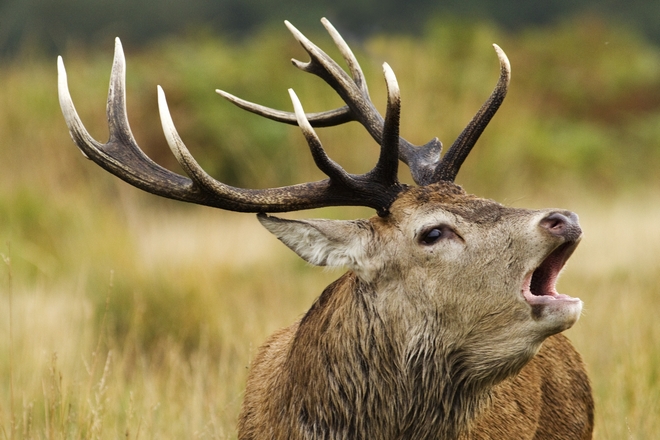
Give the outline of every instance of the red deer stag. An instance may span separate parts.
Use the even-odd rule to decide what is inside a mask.
[[[559,209],[531,210],[511,208],[468,194],[453,182],[459,168],[506,95],[510,77],[509,61],[497,45],[501,74],[493,93],[442,158],[438,139],[417,147],[399,136],[400,95],[396,79],[388,64],[383,64],[388,96],[384,119],[371,102],[363,73],[350,48],[326,19],[321,20],[345,59],[350,75],[288,22],[288,28],[312,59],[308,62],[292,61],[297,68],[321,77],[342,97],[345,107],[306,115],[292,90],[293,114],[260,106],[221,91],[217,92],[243,109],[280,122],[300,125],[318,168],[329,177],[325,180],[278,188],[255,190],[236,188],[217,181],[202,170],[183,143],[174,127],[162,89],[158,89],[160,116],[168,144],[188,178],[157,165],[142,152],[130,132],[125,103],[125,60],[117,39],[107,107],[110,135],[107,144],[99,143],[88,134],[76,112],[69,93],[63,62],[59,58],[59,93],[61,107],[73,139],[86,157],[130,184],[159,196],[234,211],[258,213],[259,222],[301,257],[313,265],[346,266],[350,271],[326,288],[301,320],[275,334],[262,346],[252,363],[238,428],[240,439],[591,439],[593,424],[593,403],[589,382],[579,355],[560,332],[571,327],[581,314],[582,301],[556,292],[557,276],[582,236],[576,214]],[[313,127],[332,126],[357,120],[381,147],[376,167],[363,175],[349,174],[327,156]],[[367,221],[283,220],[265,214],[339,205],[367,206],[378,213]],[[399,159],[410,167],[416,187],[399,183],[397,175]]]

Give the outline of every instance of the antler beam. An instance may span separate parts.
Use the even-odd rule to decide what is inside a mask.
[[[158,87],[159,107],[163,128],[169,146],[188,178],[167,170],[154,162],[140,149],[131,132],[126,111],[125,82],[125,59],[120,41],[117,38],[109,90],[107,111],[110,134],[108,142],[103,144],[92,138],[83,125],[76,111],[68,89],[67,77],[62,58],[58,59],[60,105],[72,137],[85,156],[113,174],[130,184],[151,193],[173,199],[240,212],[282,212],[308,209],[327,206],[366,206],[376,209],[380,215],[385,215],[394,198],[404,188],[398,181],[396,175],[397,145],[384,144],[378,164],[372,171],[363,175],[354,175],[346,172],[338,165],[321,168],[331,178],[321,181],[277,188],[255,190],[232,187],[214,179],[200,167],[182,141],[175,128],[162,89]],[[308,139],[312,136],[317,140],[310,147],[316,159],[325,153],[298,102],[301,126],[309,126],[302,131]],[[388,65],[384,71],[390,96],[399,96],[398,85]],[[397,107],[389,111],[397,115],[391,118],[389,130],[398,133],[399,100],[390,104]],[[395,158],[393,167],[391,157]]]
[[[117,38],[109,90],[107,111],[110,134],[108,142],[102,144],[91,137],[79,118],[69,92],[66,73],[62,59],[58,59],[60,104],[72,137],[85,156],[128,183],[148,192],[169,198],[228,210],[246,212],[281,212],[342,205],[365,206],[376,209],[379,215],[386,215],[391,203],[405,187],[397,181],[398,159],[407,164],[417,185],[427,185],[440,181],[453,181],[461,165],[505,97],[510,79],[510,67],[504,51],[494,45],[500,61],[500,78],[492,94],[444,156],[439,157],[442,146],[437,137],[421,147],[415,146],[399,136],[400,93],[394,73],[386,63],[383,67],[388,91],[386,117],[382,117],[371,100],[363,72],[353,53],[344,40],[327,19],[321,19],[349,67],[350,77],[336,62],[289,23],[285,23],[296,39],[310,56],[310,62],[292,61],[300,70],[319,76],[337,92],[347,105],[340,108],[318,113],[305,114],[295,94],[290,92],[295,111],[287,112],[273,109],[249,102],[222,91],[217,92],[239,107],[276,121],[300,125],[317,165],[330,178],[320,181],[283,187],[256,190],[233,187],[214,179],[202,169],[181,140],[173,123],[162,88],[158,87],[158,99],[162,125],[169,146],[188,177],[174,173],[153,162],[139,147],[131,132],[126,111],[125,83],[126,67],[121,43]],[[312,127],[339,125],[349,121],[358,121],[381,146],[380,156],[374,169],[362,175],[349,174],[327,156]]]

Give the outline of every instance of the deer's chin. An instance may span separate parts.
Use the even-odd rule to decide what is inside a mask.
[[[532,317],[551,329],[553,333],[559,332],[569,328],[577,321],[581,313],[583,303],[579,298],[575,298],[568,295],[558,293],[556,289],[556,283],[559,275],[565,263],[577,246],[578,241],[569,241],[562,244],[552,251],[541,263],[537,268],[527,274],[523,282],[521,291],[522,295],[531,308]]]

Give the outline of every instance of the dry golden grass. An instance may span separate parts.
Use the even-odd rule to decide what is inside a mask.
[[[153,325],[145,313],[154,313],[142,286],[134,286],[130,325],[120,341],[108,332],[116,299],[116,286],[127,275],[126,268],[108,272],[104,289],[109,304],[100,325],[83,279],[70,280],[62,285],[25,288],[15,279],[12,292],[4,290],[2,308],[8,316],[10,292],[12,300],[12,339],[5,324],[0,335],[0,354],[12,364],[2,363],[3,376],[11,379],[13,398],[5,385],[0,402],[0,422],[6,438],[235,438],[235,420],[242,398],[247,366],[256,347],[273,331],[294,321],[337,274],[305,266],[260,227],[252,216],[226,215],[198,209],[181,212],[143,210],[132,202],[135,219],[125,223],[134,251],[125,256],[133,270],[142,273],[142,279],[159,278],[161,283],[182,286],[173,301],[195,301],[190,310],[199,315],[174,318],[199,326],[198,339],[187,348],[175,329],[146,348],[144,333]],[[584,316],[568,333],[587,361],[597,401],[596,439],[651,438],[660,430],[660,323],[656,320],[660,274],[656,263],[660,250],[660,233],[656,227],[660,211],[645,200],[618,200],[606,206],[576,199],[572,208],[578,211],[586,234],[560,281],[560,291],[579,296],[586,302]]]
[[[657,318],[660,295],[660,231],[658,227],[660,195],[654,194],[648,198],[631,201],[617,201],[605,207],[591,207],[583,212],[581,218],[586,237],[571,261],[561,285],[567,291],[574,292],[585,301],[584,314],[577,326],[568,333],[586,360],[592,379],[597,403],[596,438],[609,439],[640,439],[655,438],[660,430],[660,323]]]
[[[85,280],[75,280],[63,286],[24,287],[14,279],[12,289],[4,289],[2,308],[11,319],[11,338],[8,324],[0,332],[0,355],[11,362],[0,365],[7,380],[0,406],[0,424],[7,438],[115,438],[125,435],[129,438],[232,438],[250,356],[268,333],[294,319],[302,313],[329,274],[312,275],[309,269],[296,263],[252,218],[229,216],[212,217],[208,211],[168,214],[163,223],[144,211],[144,224],[126,227],[135,236],[134,249],[127,264],[144,279],[159,278],[158,284],[184,285],[174,303],[188,302],[187,293],[195,297],[193,306],[185,306],[194,316],[176,316],[177,324],[187,321],[198,328],[198,340],[186,341],[195,348],[188,348],[176,328],[167,330],[169,337],[145,336],[144,332],[153,332],[153,321],[166,318],[144,316],[160,308],[141,296],[145,286],[135,286],[128,327],[120,340],[113,339],[110,330],[117,299],[116,287],[127,275],[122,268],[107,274],[106,287],[108,305],[100,318],[94,311],[94,302],[84,290]],[[11,274],[11,266],[6,264],[4,273]]]

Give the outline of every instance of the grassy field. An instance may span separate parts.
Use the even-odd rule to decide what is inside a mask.
[[[55,60],[30,53],[0,70],[0,251],[3,257],[0,308],[0,433],[5,439],[150,438],[233,438],[250,358],[269,334],[299,318],[326,285],[342,273],[308,267],[258,225],[254,217],[160,201],[123,184],[81,157],[70,141],[56,102]],[[585,236],[560,280],[559,291],[584,299],[584,316],[568,333],[587,363],[597,399],[596,439],[649,439],[660,433],[660,281],[660,51],[627,32],[586,20],[512,37],[486,25],[470,26],[437,22],[422,39],[376,38],[358,46],[375,101],[384,96],[379,64],[386,59],[397,71],[404,99],[402,134],[419,144],[438,134],[447,144],[490,92],[498,72],[490,44],[493,40],[506,49],[514,68],[511,94],[456,180],[470,191],[514,206],[567,208],[579,213]],[[252,187],[271,186],[318,178],[298,131],[245,115],[213,96],[214,87],[287,109],[286,87],[294,85],[311,112],[337,105],[328,89],[290,68],[287,58],[305,56],[282,32],[265,40],[256,39],[234,46],[208,35],[164,43],[140,53],[127,48],[129,117],[139,143],[160,162],[176,170],[163,141],[155,103],[155,83],[164,85],[179,129],[204,166],[225,181]],[[92,52],[73,47],[65,56],[73,97],[92,134],[105,138],[104,102],[112,50],[111,43]],[[373,145],[356,125],[319,132],[331,155],[354,172],[367,168],[374,160],[375,147],[365,153],[352,145]],[[372,214],[363,209],[329,209],[305,215],[353,218]]]
[[[86,289],[94,261],[83,263],[77,277],[50,285],[25,286],[14,277],[11,291],[4,290],[2,309],[7,319],[11,311],[11,336],[7,325],[3,326],[1,344],[3,377],[12,378],[3,384],[2,426],[7,438],[33,438],[197,438],[233,438],[236,415],[241,401],[247,366],[257,346],[274,330],[290,323],[304,312],[318,292],[338,274],[307,267],[263,230],[252,216],[220,215],[209,210],[141,212],[135,199],[126,203],[136,209],[139,223],[123,222],[125,255],[97,281],[99,289]],[[605,207],[578,200],[573,208],[579,211],[586,236],[569,264],[560,283],[560,291],[583,298],[585,314],[569,334],[588,364],[597,400],[597,439],[650,438],[660,429],[660,325],[657,319],[660,241],[657,223],[660,210],[644,201],[618,201]],[[90,295],[97,290],[104,292],[107,304],[99,314]],[[13,273],[6,262],[5,273]]]

